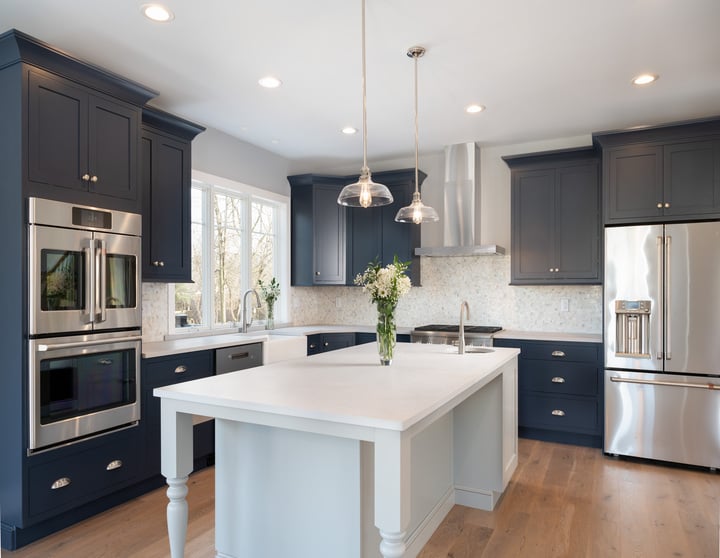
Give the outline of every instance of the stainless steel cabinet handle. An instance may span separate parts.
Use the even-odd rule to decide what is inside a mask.
[[[326,347],[329,346],[329,342],[324,342],[323,345],[324,346]]]
[[[112,365],[113,363],[113,359],[103,358],[96,361],[101,365]]]
[[[153,266],[158,267],[164,267],[164,261],[153,261],[152,264]]]
[[[316,345],[314,344],[310,344],[309,348],[311,349],[315,349],[316,347]]]
[[[316,276],[320,276],[320,272],[318,271],[316,271],[315,274]]]
[[[662,202],[658,202],[657,204],[657,208],[660,209],[664,206],[663,205]]]
[[[562,377],[556,377],[558,376],[554,377],[551,380],[552,383],[565,383],[565,379]]]
[[[664,204],[664,208],[668,208],[670,207],[670,203],[669,202],[665,202]]]
[[[554,357],[561,358],[566,356],[564,352],[560,350],[556,350],[551,353],[551,356]]]
[[[90,182],[97,183],[98,181],[98,177],[96,175],[92,175],[94,176],[90,177]]]
[[[561,416],[559,417],[565,416],[565,412],[562,410],[556,409],[551,412],[551,414],[554,416]]]
[[[107,464],[106,469],[108,471],[115,470],[121,468],[122,468],[123,464],[122,460],[117,459],[119,460],[114,460]]]
[[[71,484],[71,479],[67,477],[63,477],[58,479],[52,483],[50,489],[55,490],[63,488]]]
[[[90,179],[90,175],[86,173],[82,175],[81,179],[84,181],[89,181]]]
[[[179,365],[175,368],[174,372],[177,374],[181,374],[186,372],[187,370],[187,366],[185,365]]]

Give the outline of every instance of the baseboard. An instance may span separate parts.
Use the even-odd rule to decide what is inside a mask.
[[[451,487],[430,512],[405,542],[407,546],[405,556],[407,558],[414,558],[418,555],[450,511],[455,503],[455,491]]]
[[[478,509],[489,511],[493,510],[499,501],[503,493],[490,490],[480,490],[468,487],[456,486],[454,498],[456,504]]]

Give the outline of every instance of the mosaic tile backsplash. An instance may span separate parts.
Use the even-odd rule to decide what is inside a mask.
[[[467,299],[470,309],[470,318],[467,323],[475,325],[499,325],[506,329],[529,331],[600,334],[602,330],[602,286],[510,286],[510,256],[422,258],[422,287],[412,288],[411,292],[400,300],[397,312],[398,327],[411,327],[433,323],[456,323],[459,319],[460,302]],[[358,287],[292,287],[291,292],[291,307],[292,325],[374,325],[376,317],[374,305],[369,302],[369,297]],[[167,288],[160,284],[143,284],[143,336],[146,341],[162,340],[167,331]],[[567,299],[569,311],[561,311],[562,299]]]

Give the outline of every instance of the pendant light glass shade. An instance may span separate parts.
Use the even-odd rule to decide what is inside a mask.
[[[386,205],[393,203],[393,197],[389,189],[384,185],[373,182],[370,171],[367,165],[367,106],[366,93],[365,14],[365,0],[362,0],[362,99],[363,125],[363,165],[360,176],[357,182],[345,186],[338,197],[337,203],[344,206],[367,208]]]
[[[439,221],[439,217],[436,211],[432,207],[424,205],[421,199],[419,191],[418,148],[418,91],[417,62],[418,58],[424,55],[426,48],[419,46],[413,46],[408,51],[406,55],[414,59],[414,78],[415,118],[415,189],[411,204],[400,209],[394,220],[398,222],[420,224],[424,222],[435,222]]]

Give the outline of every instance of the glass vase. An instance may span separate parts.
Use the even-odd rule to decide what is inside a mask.
[[[269,304],[268,302],[267,307],[267,311],[265,325],[266,330],[274,330],[274,304]]]
[[[388,303],[377,302],[378,314],[378,320],[376,330],[376,334],[378,350],[381,365],[385,366],[389,366],[392,362],[394,350],[396,343],[396,325],[394,316],[395,310],[395,306]]]

